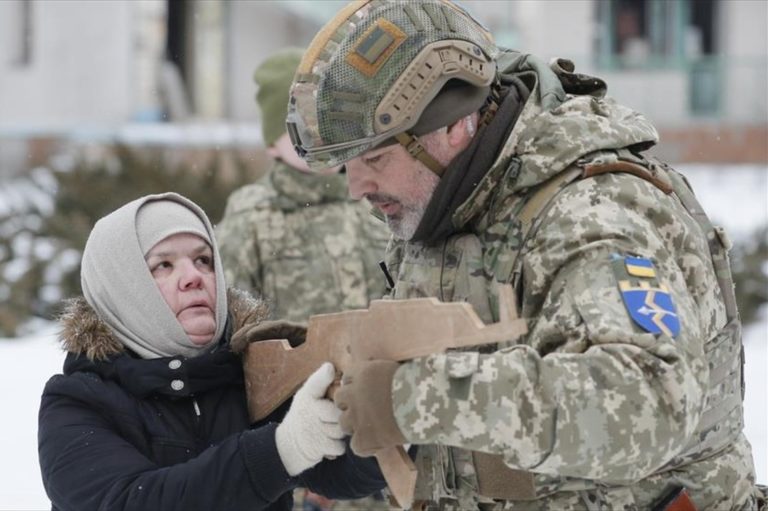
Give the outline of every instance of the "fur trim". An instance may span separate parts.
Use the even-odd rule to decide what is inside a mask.
[[[60,341],[65,351],[76,354],[84,354],[91,360],[104,360],[113,355],[123,352],[125,348],[107,325],[99,317],[83,297],[65,300],[63,312],[58,318],[61,326]],[[244,291],[230,288],[227,293],[229,313],[233,321],[232,331],[236,331],[245,325],[256,324],[267,318],[268,314],[268,309],[265,303]]]

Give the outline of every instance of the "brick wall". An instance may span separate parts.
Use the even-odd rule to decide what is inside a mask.
[[[736,127],[722,126],[709,126],[659,129],[661,142],[652,152],[671,162],[723,163],[740,164],[768,164],[768,126],[740,126]]]

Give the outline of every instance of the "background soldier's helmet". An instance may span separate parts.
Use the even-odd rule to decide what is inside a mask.
[[[298,68],[291,91],[288,108],[287,128],[298,153],[314,168],[324,168],[342,163],[405,132],[420,135],[450,124],[481,107],[489,95],[490,86],[495,77],[497,49],[489,32],[458,5],[447,0],[369,0],[354,2],[344,8],[320,30],[308,48]]]

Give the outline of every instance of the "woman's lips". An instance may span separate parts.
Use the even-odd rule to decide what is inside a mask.
[[[208,312],[212,312],[212,308],[208,304],[204,303],[194,303],[196,304],[191,304],[185,307],[181,310],[179,314],[185,313],[198,314]]]

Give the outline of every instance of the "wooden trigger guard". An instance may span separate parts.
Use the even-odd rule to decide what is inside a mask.
[[[424,298],[400,300],[374,300],[367,309],[312,316],[309,320],[306,341],[293,349],[286,339],[260,341],[251,343],[245,352],[244,365],[249,412],[252,422],[263,419],[294,394],[305,380],[324,362],[330,361],[341,374],[354,362],[380,359],[400,362],[443,352],[450,349],[465,348],[516,340],[527,332],[526,321],[518,318],[512,287],[506,284],[498,287],[500,322],[487,325],[483,323],[469,304],[464,302],[444,303],[434,298]],[[416,466],[401,446],[380,450],[374,454],[395,500],[400,508],[412,508],[417,475]],[[338,383],[334,382],[328,392],[331,397]]]

